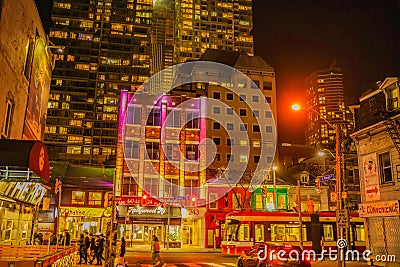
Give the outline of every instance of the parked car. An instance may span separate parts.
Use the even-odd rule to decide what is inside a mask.
[[[266,242],[264,243],[259,243],[255,245],[249,250],[245,250],[242,254],[238,259],[237,263],[237,267],[273,267],[277,266],[282,267],[286,266],[291,267],[311,267],[311,261],[307,258],[308,254],[303,255],[303,251],[300,247],[286,244],[282,243]]]

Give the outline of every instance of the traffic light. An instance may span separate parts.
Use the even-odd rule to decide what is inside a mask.
[[[57,179],[56,178],[55,189],[55,194],[60,193],[61,193],[61,181]]]

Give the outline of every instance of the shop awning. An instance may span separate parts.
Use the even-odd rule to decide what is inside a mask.
[[[50,168],[48,156],[46,148],[43,142],[39,141],[25,140],[1,139],[0,142],[0,180],[13,181],[25,181],[37,178],[40,178],[46,182],[50,182]]]
[[[107,210],[103,208],[96,208],[78,207],[61,207],[61,216],[76,217],[102,217],[103,215],[107,217],[111,214],[105,211]]]

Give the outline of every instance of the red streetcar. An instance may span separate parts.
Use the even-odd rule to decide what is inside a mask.
[[[265,242],[282,242],[296,246],[300,246],[299,216],[297,212],[267,212],[245,211],[227,213],[223,239],[221,245],[223,254],[239,255],[245,250],[249,250],[254,244]],[[309,213],[302,213],[302,220],[303,226],[302,237],[304,249],[312,249],[312,240],[317,239],[325,250],[332,249],[337,249],[336,243],[337,239],[336,212],[319,212],[319,222],[311,224],[311,217]],[[357,213],[350,213],[350,226],[347,232],[348,247],[362,252],[366,249],[364,223],[364,219],[359,217]],[[318,231],[315,231],[317,226]]]

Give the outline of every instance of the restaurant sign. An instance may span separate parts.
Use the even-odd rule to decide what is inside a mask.
[[[61,210],[61,216],[70,217],[102,217],[105,212],[105,210],[104,208],[100,208],[72,207],[61,207],[60,212]]]
[[[390,201],[371,203],[365,204],[367,203],[360,204],[359,209],[359,216],[362,217],[370,217],[395,216],[399,216],[400,214],[399,205],[400,207],[400,201],[398,200],[393,200],[395,201]]]
[[[152,214],[163,215],[167,213],[167,209],[163,207],[143,207],[137,206],[139,207],[129,207],[129,208],[128,212],[133,215],[148,215]]]

